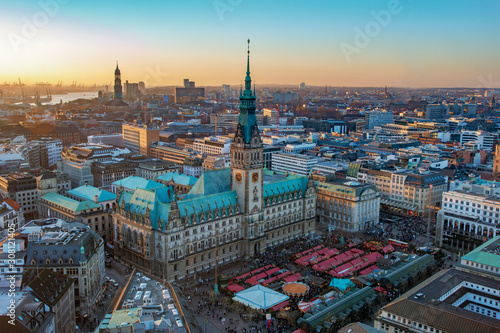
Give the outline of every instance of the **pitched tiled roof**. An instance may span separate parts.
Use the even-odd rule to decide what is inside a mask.
[[[98,202],[108,201],[115,200],[116,194],[109,192],[110,191],[103,190],[93,186],[84,185],[68,191],[68,193],[73,195],[87,200],[94,201],[94,198],[97,194],[98,198]]]
[[[53,192],[49,192],[42,196],[41,198],[50,202],[68,209],[68,210],[76,212],[78,211],[92,209],[97,208],[101,208],[101,206],[92,201],[87,200],[80,202],[75,200]]]
[[[168,181],[173,181],[174,183],[183,185],[188,186],[192,186],[199,180],[195,177],[191,176],[174,172],[170,172],[156,178],[157,180]]]
[[[166,186],[160,183],[159,183],[152,180],[148,180],[144,178],[135,176],[129,176],[129,177],[113,182],[112,185],[118,186],[122,186],[125,188],[129,189],[134,190],[138,188],[143,189],[151,189],[161,187]]]
[[[203,172],[201,176],[186,196],[186,199],[230,191],[231,189],[231,168],[225,168],[223,169],[208,170]]]
[[[404,298],[389,304],[384,308],[387,312],[421,323],[425,323],[429,326],[447,332],[487,333],[499,333],[499,325],[493,326],[483,321],[476,320],[463,316],[463,313],[455,311],[447,311],[447,309],[432,307]],[[468,310],[463,310],[468,312]]]
[[[4,202],[6,203],[13,209],[17,211],[19,211],[21,207],[21,205],[17,203],[17,202],[12,199],[7,197],[1,202],[4,203]]]

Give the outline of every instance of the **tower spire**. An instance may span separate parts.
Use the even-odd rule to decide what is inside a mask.
[[[248,45],[247,54],[247,70],[246,74],[248,75],[250,74],[249,63],[249,56],[250,52],[249,47],[250,43],[250,39],[247,40]]]

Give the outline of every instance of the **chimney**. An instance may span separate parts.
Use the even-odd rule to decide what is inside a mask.
[[[96,203],[100,202],[98,200],[98,195],[94,195],[94,202]]]

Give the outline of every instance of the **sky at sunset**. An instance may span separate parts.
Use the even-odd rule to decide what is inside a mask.
[[[63,81],[65,85],[74,81],[87,84],[108,84],[112,82],[115,63],[119,61],[123,81],[145,81],[147,86],[182,85],[182,79],[188,78],[200,85],[240,84],[245,72],[247,37],[251,39],[251,63],[252,77],[257,84],[297,84],[342,86],[439,87],[500,87],[500,21],[500,1],[429,1],[425,0],[377,1],[205,0],[119,1],[71,0],[11,1],[1,0],[0,83],[14,81],[19,77],[26,83]]]

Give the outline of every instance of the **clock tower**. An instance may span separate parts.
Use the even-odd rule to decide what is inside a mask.
[[[236,191],[241,211],[246,215],[258,215],[253,219],[257,218],[262,209],[263,203],[262,195],[263,159],[263,147],[258,128],[255,112],[255,92],[251,88],[251,81],[249,65],[249,48],[247,54],[247,70],[245,80],[245,89],[240,92],[240,103],[239,107],[240,111],[239,119],[234,139],[231,146],[231,182],[232,190]]]

